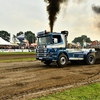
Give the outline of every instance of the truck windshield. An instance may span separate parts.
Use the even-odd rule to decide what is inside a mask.
[[[47,36],[43,37],[39,37],[38,40],[37,44],[40,45],[46,45],[51,44],[51,36]]]

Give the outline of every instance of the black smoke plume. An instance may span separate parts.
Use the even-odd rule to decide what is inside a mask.
[[[100,15],[100,6],[98,6],[92,5],[92,9],[96,14]],[[97,23],[96,28],[97,26],[99,30],[100,28],[100,19],[97,19]]]
[[[59,13],[60,9],[60,4],[61,4],[68,1],[69,0],[44,0],[47,4],[48,2],[47,10],[49,17],[48,16],[49,21],[50,31],[53,32],[53,29],[54,23],[56,20],[57,19],[56,15]]]
[[[96,14],[100,14],[100,6],[98,6],[92,5],[92,9]]]

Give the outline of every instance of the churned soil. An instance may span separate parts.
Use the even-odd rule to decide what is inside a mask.
[[[72,85],[78,83],[86,82],[88,81],[100,79],[100,62],[99,60],[95,63],[97,64],[91,65],[77,64],[76,65],[69,63],[66,67],[62,68],[58,68],[60,67],[55,64],[57,63],[53,63],[50,65],[49,66],[45,65],[39,61],[34,61],[16,62],[6,62],[0,63],[0,100],[8,100],[6,99],[15,100],[29,100],[35,96],[32,96],[32,93],[36,93],[38,92],[47,90],[55,88],[59,88],[59,87]]]

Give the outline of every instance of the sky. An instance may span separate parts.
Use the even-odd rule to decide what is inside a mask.
[[[48,30],[50,30],[49,25],[48,14],[46,10],[46,8],[47,4],[43,1],[45,0],[0,0],[0,31],[4,30],[11,34],[15,34],[15,36],[18,32],[23,31],[21,32],[31,31],[36,34],[41,31]],[[83,35],[87,35],[92,41],[96,40],[100,40],[100,27],[97,27],[97,25],[100,21],[100,15],[95,13],[92,9],[93,4],[94,5],[96,6],[100,6],[100,0],[69,0],[67,4],[61,4],[61,9],[58,15],[57,14],[57,19],[54,25],[54,32],[60,32],[64,30],[65,30],[69,31],[68,40],[68,42],[71,42],[75,37],[79,37]]]

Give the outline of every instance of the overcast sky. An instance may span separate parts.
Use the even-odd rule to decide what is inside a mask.
[[[3,30],[4,30],[12,34],[15,34],[21,31],[24,32],[28,31],[32,31],[33,33],[37,33],[37,32],[46,30],[50,30],[49,26],[48,15],[46,9],[47,4],[43,1],[45,0],[0,0],[0,31]],[[61,5],[61,9],[59,14],[57,15],[57,19],[54,26],[54,32],[60,32],[63,30],[67,30],[69,31],[68,42],[70,42],[76,37],[78,37],[82,35],[86,35],[91,38],[92,42],[94,40],[100,40],[100,28],[97,27],[98,22],[100,22],[100,15],[96,14],[92,9],[92,5],[99,6],[100,6],[100,0],[69,0],[68,4]]]

